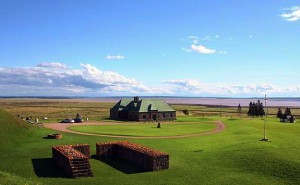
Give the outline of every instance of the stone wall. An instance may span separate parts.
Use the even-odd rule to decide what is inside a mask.
[[[74,145],[70,145],[73,146],[71,147],[78,151],[80,152],[89,158],[90,158],[91,154],[90,156],[90,145],[86,144],[78,144]]]
[[[169,167],[169,154],[151,149],[138,144],[133,143],[125,141],[117,141],[119,142],[101,143],[96,143],[96,156],[101,159],[101,158],[108,157],[117,157],[137,165],[143,168],[148,171],[156,171],[166,169],[170,168]]]
[[[72,145],[62,145],[58,146],[53,146],[52,149],[52,155],[53,159],[56,164],[62,171],[66,176],[71,177],[85,177],[92,176],[91,166],[90,165],[89,160],[89,156],[86,156],[86,154],[90,154],[89,147],[88,145],[73,145],[78,149],[82,151],[80,151],[76,150]]]

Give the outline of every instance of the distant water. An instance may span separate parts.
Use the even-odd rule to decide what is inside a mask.
[[[241,104],[241,106],[248,106],[251,100],[252,101],[257,102],[258,99],[262,102],[264,103],[264,98],[218,98],[212,97],[206,98],[192,97],[194,98],[188,97],[140,97],[141,99],[146,98],[153,98],[162,99],[171,104],[178,104],[211,105],[236,106],[238,106],[238,104]],[[20,98],[24,98],[41,99],[61,99],[67,101],[74,101],[72,100],[81,101],[104,102],[118,102],[122,97],[57,97],[39,96],[41,97],[36,96],[24,97],[25,96],[18,97],[14,97],[0,96],[0,99]],[[268,106],[295,107],[300,107],[300,98],[268,98],[267,103]],[[123,97],[125,98],[132,98],[133,100],[133,97]]]
[[[241,106],[248,106],[251,100],[256,102],[259,99],[260,101],[264,103],[264,99],[263,98],[195,98],[175,97],[152,97],[150,98],[155,98],[164,99],[167,103],[174,104],[189,104],[210,105],[215,105],[234,106],[238,106],[238,104],[241,104]],[[270,106],[281,106],[286,107],[284,106],[295,107],[300,107],[300,98],[271,98],[267,99],[267,105]],[[94,98],[99,101],[104,102],[116,102],[120,100],[121,98],[119,97],[117,98]],[[146,97],[144,98],[148,98],[150,97]]]

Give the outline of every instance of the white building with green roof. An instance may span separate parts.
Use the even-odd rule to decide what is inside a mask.
[[[160,99],[139,99],[139,97],[134,97],[134,99],[126,98],[120,100],[114,107],[110,109],[110,117],[111,119],[120,120],[124,120],[145,121],[150,121],[155,120],[153,121],[171,120],[175,120],[176,118],[176,111],[169,106],[164,100]]]

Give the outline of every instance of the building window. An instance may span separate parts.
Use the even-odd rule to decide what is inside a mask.
[[[162,114],[163,118],[165,118],[165,113]]]
[[[146,115],[143,115],[143,119],[146,119]]]

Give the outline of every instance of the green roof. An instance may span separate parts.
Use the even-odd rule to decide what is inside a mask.
[[[132,99],[126,98],[125,99],[121,99],[112,109],[117,109],[118,111],[127,110],[128,109],[127,105],[132,101]]]
[[[176,111],[172,109],[164,100],[160,99],[142,99],[141,102],[141,104],[138,111],[141,112],[147,112],[151,110],[156,110],[160,112],[174,111]]]
[[[134,102],[133,99],[125,98],[126,99],[122,99],[111,109],[116,109],[119,111],[130,111],[147,112],[152,111],[165,112],[174,111],[164,100],[160,99],[142,99],[137,102]]]

